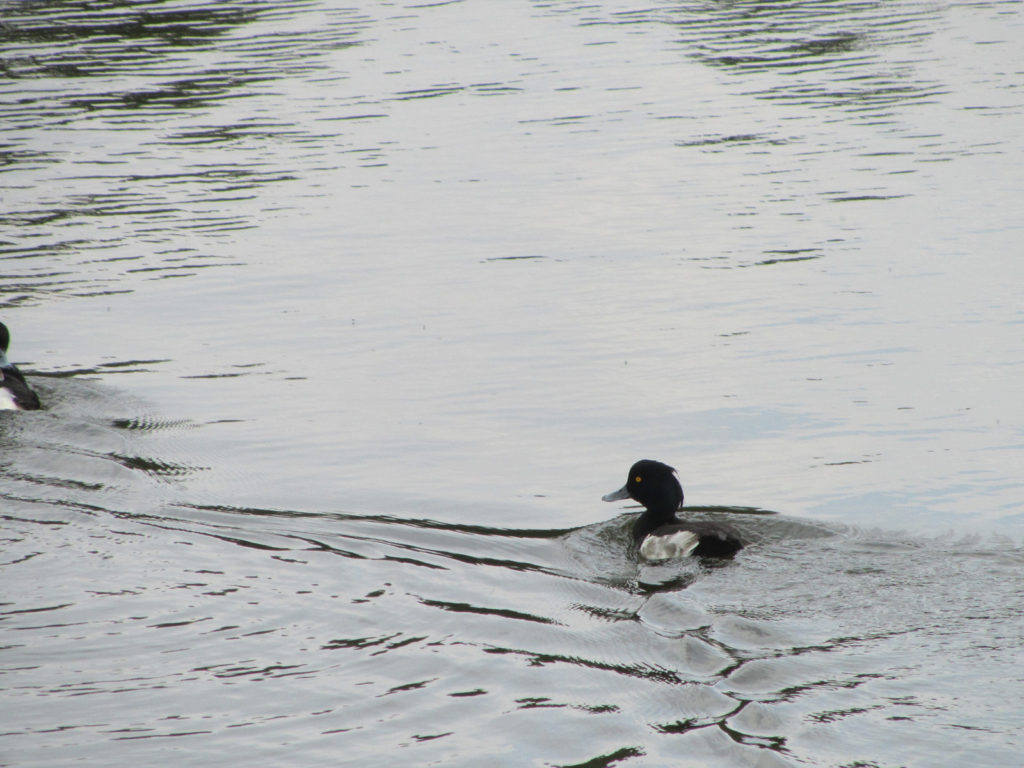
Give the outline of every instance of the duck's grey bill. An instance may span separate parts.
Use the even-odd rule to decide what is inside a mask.
[[[625,485],[621,489],[607,494],[602,497],[602,500],[608,502],[621,500],[629,498],[629,494]]]

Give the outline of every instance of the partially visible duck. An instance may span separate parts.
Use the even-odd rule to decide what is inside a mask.
[[[29,387],[20,371],[6,359],[6,354],[10,340],[10,335],[6,326],[0,321],[0,410],[35,410],[40,408],[40,401],[34,391]]]
[[[631,467],[626,484],[619,490],[603,496],[604,502],[631,498],[646,508],[633,525],[633,536],[642,557],[648,560],[658,560],[691,555],[724,558],[732,556],[744,546],[739,534],[729,526],[709,521],[680,521],[675,513],[683,504],[684,494],[673,468],[661,462],[652,460],[640,460]]]

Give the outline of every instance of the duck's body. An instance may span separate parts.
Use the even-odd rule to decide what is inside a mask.
[[[651,561],[692,555],[706,557],[731,557],[744,546],[737,531],[728,526],[710,521],[681,521],[675,516],[683,501],[683,492],[672,467],[657,461],[643,460],[633,464],[625,487],[603,497],[606,502],[630,498],[644,505],[645,510],[633,524],[633,536],[641,556]]]
[[[27,384],[24,377],[18,369],[6,359],[6,353],[10,339],[9,331],[4,324],[0,321],[0,410],[35,410],[40,408],[40,403],[38,397]]]

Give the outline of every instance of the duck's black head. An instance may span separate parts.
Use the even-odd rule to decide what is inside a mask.
[[[684,494],[673,468],[659,461],[645,459],[637,462],[631,467],[626,484],[620,489],[603,497],[606,502],[630,498],[640,503],[650,511],[667,516],[674,516],[675,512],[683,503]]]
[[[9,347],[10,335],[6,326],[0,321],[0,352],[5,353]]]

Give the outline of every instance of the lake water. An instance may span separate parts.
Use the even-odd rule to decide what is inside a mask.
[[[42,396],[43,412],[0,412],[0,765],[276,765],[613,766],[1019,766],[1024,749],[1024,303],[1024,87],[1024,8],[1014,2],[490,2],[86,2],[0,3],[0,317],[12,331],[10,355]],[[627,546],[632,509],[600,502],[642,456],[677,466],[694,516],[729,518],[753,542],[732,562],[639,563]]]

